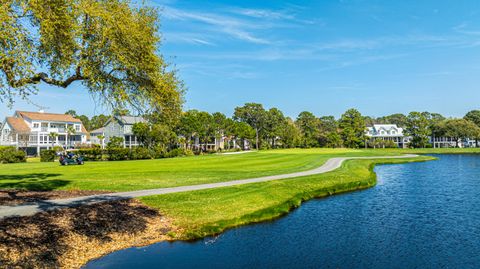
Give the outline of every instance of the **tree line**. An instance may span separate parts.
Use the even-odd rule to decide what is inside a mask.
[[[304,148],[323,147],[336,148],[340,147],[353,148],[363,148],[367,142],[366,127],[375,124],[395,124],[399,127],[404,128],[404,135],[411,136],[410,147],[417,148],[430,147],[430,137],[449,137],[457,140],[469,138],[480,139],[480,110],[469,111],[463,118],[447,118],[438,113],[422,112],[411,112],[407,115],[399,113],[380,117],[363,116],[357,109],[348,109],[337,119],[333,116],[322,116],[318,117],[311,112],[303,111],[294,119],[284,115],[280,109],[273,107],[268,109],[258,103],[247,103],[242,106],[236,107],[232,117],[228,117],[224,114],[219,112],[211,113],[194,109],[182,112],[175,121],[164,121],[161,116],[153,114],[144,115],[148,123],[138,123],[133,126],[133,132],[144,146],[149,148],[162,147],[168,150],[179,146],[196,151],[208,151],[207,145],[223,139],[225,149],[244,148],[268,149],[275,148],[292,148],[297,147]],[[84,115],[77,115],[75,111],[71,110],[66,113],[82,120],[88,131],[102,127],[111,116],[99,115],[89,118]],[[115,111],[115,114],[126,115],[129,111]]]

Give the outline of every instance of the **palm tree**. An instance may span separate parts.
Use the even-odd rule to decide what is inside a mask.
[[[57,136],[58,138],[58,133],[54,132],[50,132],[49,135],[52,140],[52,147],[53,149]]]
[[[71,136],[75,134],[76,132],[76,130],[72,127],[74,126],[68,126],[66,130],[68,137],[69,135],[70,141],[70,145],[71,143]],[[68,143],[68,138],[67,141]]]
[[[97,137],[101,142],[101,148],[104,149],[104,142],[105,136],[103,135],[98,135]]]

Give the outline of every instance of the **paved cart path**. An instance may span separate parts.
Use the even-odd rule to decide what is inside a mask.
[[[217,188],[262,182],[320,174],[332,171],[340,167],[345,160],[358,159],[393,159],[417,157],[419,155],[413,155],[408,154],[399,156],[383,156],[361,157],[335,157],[328,160],[321,166],[311,170],[286,174],[269,176],[247,179],[205,184],[194,185],[154,189],[112,193],[53,200],[47,200],[24,205],[12,206],[0,206],[0,218],[16,216],[29,216],[43,211],[52,210],[64,207],[70,207],[91,204],[101,202],[147,196],[174,193],[208,189]]]

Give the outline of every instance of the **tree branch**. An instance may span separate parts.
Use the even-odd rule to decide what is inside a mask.
[[[59,80],[51,78],[45,73],[41,72],[34,75],[30,77],[21,78],[16,80],[12,70],[12,64],[4,64],[4,68],[3,70],[6,76],[9,87],[16,88],[22,87],[29,84],[37,84],[42,81],[48,84],[64,88],[66,88],[75,81],[83,80],[88,79],[81,75],[81,69],[79,65],[76,69],[76,73],[69,77],[64,80]]]
[[[48,84],[53,85],[64,88],[66,88],[72,83],[75,81],[81,80],[85,80],[86,78],[78,74],[73,75],[64,80],[59,80],[51,78],[49,78],[47,74],[42,72],[38,73],[33,76],[28,78],[24,78],[16,80],[8,78],[10,77],[7,73],[7,77],[8,83],[11,87],[16,88],[24,86],[28,84],[37,84],[41,82],[42,81]]]

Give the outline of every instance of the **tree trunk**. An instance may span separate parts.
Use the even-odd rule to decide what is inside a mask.
[[[258,128],[254,129],[256,130],[256,150],[259,150],[259,133]]]

